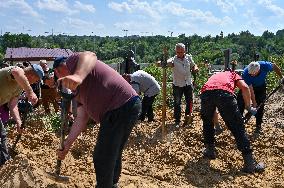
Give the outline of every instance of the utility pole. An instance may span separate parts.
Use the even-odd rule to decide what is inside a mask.
[[[128,30],[126,29],[121,30],[125,32],[125,36],[127,37],[127,34]]]

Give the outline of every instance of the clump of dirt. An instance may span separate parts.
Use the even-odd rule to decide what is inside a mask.
[[[283,156],[284,146],[284,108],[283,93],[277,93],[266,103],[262,134],[255,140],[251,139],[251,143],[256,159],[265,163],[267,167],[264,173],[256,174],[247,174],[240,172],[243,162],[240,152],[236,148],[234,139],[223,123],[221,123],[226,130],[216,137],[218,155],[216,160],[209,161],[202,158],[202,122],[199,115],[199,99],[195,103],[195,115],[193,125],[175,127],[172,117],[172,109],[167,111],[167,135],[162,141],[161,128],[161,112],[157,110],[156,115],[157,121],[152,123],[140,122],[133,130],[123,156],[123,168],[119,186],[129,188],[190,187],[283,187],[284,177],[284,160]],[[70,181],[66,183],[57,182],[49,178],[47,172],[54,172],[56,163],[56,152],[60,139],[53,133],[45,129],[47,121],[43,120],[45,114],[38,109],[28,121],[28,129],[17,146],[18,155],[12,160],[6,163],[0,170],[0,187],[6,188],[23,187],[48,187],[53,188],[94,187],[96,181],[92,155],[98,131],[98,126],[90,127],[78,139],[62,164],[61,174],[70,177]],[[253,117],[246,127],[249,137],[253,134],[255,121]],[[9,132],[9,142],[13,142],[16,134]]]

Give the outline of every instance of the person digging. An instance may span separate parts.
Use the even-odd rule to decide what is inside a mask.
[[[0,83],[1,87],[0,94],[0,105],[7,103],[11,114],[16,123],[17,131],[19,134],[23,134],[24,129],[22,129],[22,120],[21,120],[18,108],[18,99],[20,95],[24,90],[28,99],[32,104],[36,104],[38,100],[37,96],[33,91],[30,85],[31,84],[36,82],[42,78],[44,73],[41,67],[35,64],[23,69],[16,66],[11,66],[1,69],[0,70]],[[3,165],[6,161],[10,159],[10,156],[8,152],[6,131],[1,120],[0,121],[0,140],[1,138],[0,147],[0,165]]]
[[[204,85],[201,90],[201,116],[203,123],[203,133],[205,148],[203,152],[203,156],[211,160],[216,158],[215,141],[215,134],[214,127],[212,119],[217,108],[226,125],[233,135],[235,139],[237,147],[241,152],[244,160],[244,165],[242,171],[247,173],[251,173],[264,171],[264,163],[257,163],[253,156],[249,141],[246,135],[243,118],[238,108],[234,93],[235,88],[237,87],[242,90],[244,102],[247,110],[252,114],[256,114],[257,110],[251,106],[250,95],[250,91],[248,86],[242,79],[238,74],[232,71],[226,71],[212,75]]]

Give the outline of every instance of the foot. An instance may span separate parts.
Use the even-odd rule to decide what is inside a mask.
[[[216,124],[215,127],[215,135],[219,135],[223,132],[223,128],[218,124]]]
[[[216,159],[216,152],[214,147],[212,146],[208,147],[207,145],[206,147],[203,151],[203,157],[208,159],[211,160]]]
[[[248,154],[243,156],[244,161],[244,165],[242,169],[243,172],[248,173],[263,172],[265,170],[265,166],[263,162],[261,162],[257,163],[255,159],[253,158],[252,154]]]
[[[179,127],[181,122],[179,121],[175,121],[175,126],[178,128]]]
[[[192,124],[193,120],[193,116],[191,115],[186,115],[184,121],[183,125],[185,126],[188,125]]]

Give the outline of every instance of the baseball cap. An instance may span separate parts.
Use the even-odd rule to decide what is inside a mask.
[[[60,67],[60,64],[65,62],[67,58],[62,56],[60,57],[55,58],[53,65],[53,69],[56,69],[59,65]]]
[[[41,66],[37,64],[33,64],[31,65],[33,69],[39,77],[41,80],[43,78],[44,74],[44,72]]]
[[[254,61],[252,62],[248,65],[248,73],[251,74],[256,74],[260,69],[260,64],[257,62]]]

